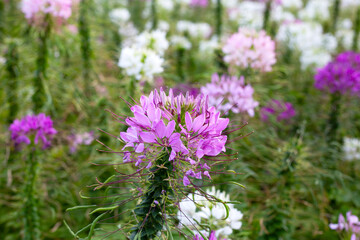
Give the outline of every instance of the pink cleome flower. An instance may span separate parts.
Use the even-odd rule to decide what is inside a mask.
[[[131,107],[134,116],[125,118],[125,122],[129,127],[126,132],[121,132],[120,137],[125,143],[124,149],[132,149],[124,152],[123,162],[133,162],[139,169],[144,168],[150,168],[163,151],[169,151],[169,161],[173,161],[173,166],[178,170],[185,186],[191,184],[190,177],[200,179],[204,176],[210,177],[210,167],[203,156],[216,156],[225,151],[225,144],[228,137],[221,132],[228,126],[229,119],[220,117],[220,113],[213,107],[208,107],[208,98],[202,95],[198,95],[197,97],[191,96],[187,93],[185,96],[181,94],[175,97],[170,88],[168,96],[161,88],[160,91],[155,90],[148,96],[142,96],[140,100],[140,104]]]
[[[227,40],[222,49],[225,55],[224,60],[225,62],[230,64],[231,67],[237,66],[243,68],[252,68],[264,72],[268,72],[272,70],[272,65],[276,63],[275,52],[275,42],[268,36],[267,36],[265,31],[255,32],[257,31],[244,28],[239,28],[238,32],[230,36]]]
[[[246,85],[245,86],[244,77],[240,77],[223,75],[221,77],[217,74],[213,74],[211,82],[201,88],[201,92],[205,95],[208,95],[210,105],[215,107],[226,114],[230,111],[234,113],[239,113],[246,112],[252,117],[255,113],[254,109],[260,104],[253,99],[253,95],[254,91],[250,84]]]
[[[27,145],[31,144],[33,140],[33,144],[38,145],[41,141],[42,148],[46,148],[50,147],[52,138],[57,132],[53,127],[53,123],[50,117],[45,115],[43,112],[38,115],[30,115],[26,116],[20,120],[16,120],[10,125],[9,129],[11,133],[11,138],[14,142],[16,146],[18,146],[23,143]]]
[[[25,16],[28,20],[35,20],[37,17],[48,14],[52,15],[54,17],[62,19],[67,19],[71,16],[72,12],[72,10],[73,0],[22,0],[21,5],[21,9]]]
[[[195,7],[200,7],[204,8],[208,6],[208,0],[191,0],[190,5],[190,6]]]

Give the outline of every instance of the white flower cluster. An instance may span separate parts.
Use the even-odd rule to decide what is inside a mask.
[[[352,47],[353,42],[354,38],[353,24],[351,20],[349,19],[345,19],[340,22],[339,23],[336,33],[336,36],[339,41],[340,44],[346,49],[351,49]],[[359,38],[358,44],[360,47],[360,40]]]
[[[109,16],[111,21],[116,24],[118,25],[122,25],[130,19],[130,12],[125,8],[117,8],[110,11]]]
[[[118,66],[124,69],[128,76],[132,76],[139,80],[153,81],[153,75],[163,72],[162,64],[164,63],[164,59],[162,57],[169,44],[166,38],[166,33],[158,30],[156,30],[152,32],[145,32],[136,37],[132,46],[128,47],[124,47],[121,52],[119,61]]]
[[[179,33],[186,34],[193,38],[206,38],[210,36],[212,30],[211,29],[210,25],[207,23],[196,23],[189,21],[183,20],[181,20],[177,22],[177,24],[176,28]]]
[[[330,7],[332,3],[332,1],[326,0],[309,0],[306,5],[299,13],[299,17],[301,20],[312,21],[324,21],[329,19],[330,17]]]
[[[344,142],[343,149],[345,160],[349,161],[356,160],[360,160],[360,139],[352,138],[344,138]]]
[[[263,22],[263,17],[265,8],[265,4],[261,2],[249,1],[244,1],[234,6],[236,7],[230,8],[228,9],[229,19],[232,21],[236,21],[239,25],[240,27],[244,27],[252,29],[260,30],[262,28]]]
[[[327,62],[331,60],[331,52],[335,51],[337,47],[337,41],[335,37],[329,34],[324,34],[323,30],[321,25],[317,23],[307,22],[300,22],[296,21],[291,23],[285,23],[280,26],[276,39],[281,42],[286,44],[290,49],[300,51],[300,59],[303,70],[309,66],[320,67],[324,66]]]
[[[172,45],[178,48],[187,49],[187,50],[191,48],[192,44],[191,43],[186,37],[178,35],[173,35],[175,36],[172,36],[170,40],[171,44]]]
[[[199,195],[196,191],[194,194],[189,194],[186,199],[180,202],[179,207],[178,218],[180,222],[180,227],[185,225],[191,228],[197,225],[197,222],[205,224],[210,226],[212,231],[216,231],[216,237],[219,238],[220,237],[229,239],[228,237],[231,235],[234,229],[240,229],[242,225],[241,218],[242,220],[243,215],[240,211],[235,208],[233,204],[226,204],[229,208],[229,216],[225,221],[224,219],[227,213],[225,206],[221,203],[216,203],[211,202],[204,197]],[[206,193],[219,199],[225,202],[229,202],[230,198],[228,194],[215,189],[213,186],[211,190],[207,190]],[[201,231],[205,236],[209,236],[209,231],[201,230]]]

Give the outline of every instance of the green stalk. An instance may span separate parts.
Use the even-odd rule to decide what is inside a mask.
[[[11,42],[7,50],[6,55],[6,60],[7,82],[7,100],[9,108],[7,121],[9,124],[13,122],[16,117],[19,108],[18,101],[17,93],[18,85],[18,54],[17,45],[15,42]]]
[[[132,229],[132,233],[130,237],[131,240],[146,240],[155,239],[157,233],[161,231],[166,223],[165,224],[164,218],[166,217],[162,215],[162,210],[166,209],[166,196],[170,195],[172,191],[168,179],[171,174],[172,176],[173,168],[172,163],[169,159],[169,149],[164,149],[163,153],[159,157],[156,161],[154,165],[151,169],[152,173],[148,180],[150,184],[147,189],[142,199],[141,203],[137,205],[134,211],[139,221],[137,225]]]
[[[266,4],[266,7],[264,13],[263,25],[263,29],[268,32],[268,27],[271,11],[272,0],[268,0]]]
[[[333,16],[332,33],[335,33],[336,31],[338,18],[340,10],[340,6],[341,0],[334,0]]]
[[[157,8],[157,1],[155,0],[151,0],[151,7],[152,23],[152,28],[150,29],[154,30],[157,29],[158,23]]]
[[[177,50],[177,66],[176,64],[177,73],[181,81],[184,81],[184,68],[183,70],[184,63],[184,59],[185,49],[181,47],[180,46]]]
[[[222,5],[221,0],[217,0],[216,9],[215,8],[216,18],[216,34],[219,40],[221,38],[222,32],[222,19],[223,9]]]
[[[0,1],[0,39],[1,43],[5,34],[5,25],[4,27],[6,18],[5,15],[5,5],[4,1]]]
[[[90,70],[91,72],[91,61],[92,51],[90,39],[90,31],[88,21],[88,6],[90,1],[88,0],[81,0],[80,2],[79,13],[79,19],[78,21],[80,37],[82,61],[83,66],[82,73],[84,83],[85,93],[88,97],[91,93],[92,88],[91,87]]]
[[[44,23],[44,29],[39,34],[39,44],[37,60],[36,65],[37,65],[34,80],[33,78],[34,89],[34,93],[32,99],[34,106],[34,112],[39,112],[44,105],[46,99],[46,95],[44,86],[44,82],[46,79],[46,74],[48,66],[48,42],[50,37],[51,31],[51,19],[50,15],[46,15]]]
[[[339,126],[339,122],[338,117],[340,113],[341,101],[341,94],[338,92],[331,94],[330,110],[328,124],[329,128],[328,137],[328,142],[329,144],[334,141],[335,141],[337,137],[337,133]]]
[[[227,74],[228,70],[227,66],[223,59],[223,56],[224,58],[222,51],[220,49],[216,49],[218,50],[215,50],[215,54],[216,56],[215,61],[218,68],[218,72],[220,75],[225,74]]]
[[[36,186],[38,176],[39,172],[39,164],[38,160],[36,156],[36,151],[32,149],[27,160],[26,166],[27,164],[26,174],[24,194],[24,203],[23,207],[24,219],[24,240],[36,240],[40,239],[40,232],[39,228],[40,226],[39,222],[38,205],[38,200]]]
[[[354,34],[353,41],[352,50],[356,52],[358,49],[359,34],[360,30],[360,6],[357,10],[356,16],[354,24]]]

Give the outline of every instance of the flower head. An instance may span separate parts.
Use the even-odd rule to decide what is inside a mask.
[[[163,90],[159,91],[155,90],[148,96],[142,96],[139,104],[130,108],[134,115],[125,119],[126,124],[129,126],[126,132],[121,132],[120,135],[125,144],[124,149],[124,162],[132,162],[140,168],[150,168],[154,163],[154,159],[164,150],[169,152],[169,161],[172,161],[174,166],[182,179],[184,185],[186,186],[191,184],[190,178],[202,179],[203,176],[210,178],[209,170],[211,169],[208,162],[205,159],[206,156],[216,156],[225,151],[225,144],[228,137],[221,132],[228,126],[229,119],[221,118],[219,112],[213,107],[209,107],[207,97],[200,95],[196,97],[186,94],[186,96],[181,94],[175,97],[171,89],[168,96]]]
[[[78,145],[90,145],[94,140],[94,134],[91,130],[91,132],[87,132],[74,134],[70,135],[68,139],[70,143],[70,151],[71,153],[75,153],[78,147]]]
[[[227,237],[231,235],[234,229],[240,229],[242,225],[241,218],[242,220],[243,214],[232,205],[234,204],[226,203],[231,201],[228,194],[215,189],[215,186],[206,191],[207,198],[199,192],[195,192],[194,194],[189,194],[179,205],[178,218],[181,226],[185,225],[193,229],[199,222],[210,226],[210,228],[216,230],[211,232],[210,239],[214,239]],[[205,236],[209,237],[208,231],[203,230],[199,231]],[[212,201],[214,199],[223,201],[223,203]],[[227,210],[223,204],[224,202],[228,207],[228,216],[227,214]],[[197,226],[194,230],[198,230]]]
[[[349,211],[346,214],[346,219],[341,213],[339,216],[338,223],[330,223],[329,225],[330,229],[335,230],[340,232],[345,230],[345,231],[350,233],[351,235],[351,240],[358,240],[360,237],[360,222],[358,217],[354,215]]]
[[[239,31],[228,38],[222,49],[225,55],[223,60],[233,66],[244,68],[251,68],[259,70],[263,72],[267,72],[272,70],[272,65],[276,63],[275,52],[275,43],[270,37],[266,35],[265,31],[256,32],[258,31],[243,28],[239,28]]]
[[[29,145],[30,144],[41,145],[43,149],[50,147],[52,138],[57,132],[53,127],[53,123],[50,117],[45,115],[43,112],[38,115],[29,115],[19,120],[17,119],[10,125],[9,129],[11,132],[11,138],[14,142],[16,146],[23,144]]]
[[[295,110],[292,104],[288,102],[282,102],[278,100],[272,99],[267,106],[262,108],[261,111],[261,119],[264,121],[268,121],[270,115],[274,115],[278,121],[288,120],[295,116],[296,114]]]
[[[217,74],[213,74],[211,83],[208,84],[201,88],[201,92],[209,97],[209,105],[214,106],[219,110],[220,110],[226,114],[230,111],[234,113],[238,113],[247,112],[251,116],[255,115],[254,108],[260,104],[253,99],[253,95],[254,91],[250,84],[246,85],[245,86],[244,77],[240,77],[223,75],[221,77]]]
[[[67,19],[71,16],[72,12],[72,10],[73,0],[22,0],[21,5],[21,9],[25,16],[28,20],[35,20],[35,18],[43,16],[47,14],[49,14],[54,17],[56,18],[63,19]]]
[[[324,67],[318,70],[317,74],[315,76],[315,87],[320,90],[324,91],[328,91],[332,93],[338,92],[342,94],[349,93],[355,95],[360,96],[360,54],[353,52],[345,52],[338,55],[333,61],[329,63]]]
[[[345,137],[344,140],[343,151],[345,156],[345,160],[351,161],[354,160],[360,160],[360,140],[355,138],[349,138]]]
[[[190,6],[195,7],[200,7],[204,8],[208,6],[208,0],[191,0],[190,5]]]

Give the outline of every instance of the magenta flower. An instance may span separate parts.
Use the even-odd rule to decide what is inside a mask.
[[[360,53],[350,52],[345,52],[338,55],[333,61],[329,63],[324,67],[318,70],[317,74],[315,76],[315,87],[320,90],[324,91],[328,91],[332,93],[338,92],[342,94],[349,93],[360,97]]]
[[[70,135],[68,138],[70,145],[70,153],[75,153],[79,145],[90,145],[94,140],[95,139],[93,131],[88,132],[80,133]]]
[[[190,5],[190,6],[195,7],[200,7],[204,8],[208,6],[208,0],[191,0]]]
[[[261,119],[265,122],[269,120],[269,115],[274,115],[279,122],[284,120],[288,120],[292,118],[296,115],[296,112],[292,104],[288,102],[283,102],[274,99],[269,102],[267,106],[262,108],[260,112],[261,115]]]
[[[22,0],[21,5],[21,9],[27,19],[33,21],[37,19],[35,18],[41,17],[47,14],[49,14],[54,17],[56,18],[63,19],[67,19],[71,16],[72,12],[72,10],[73,0]]]
[[[351,235],[351,240],[359,240],[360,238],[360,222],[358,217],[354,215],[352,215],[350,211],[346,213],[346,220],[342,214],[339,215],[338,223],[330,223],[329,225],[330,229],[340,232],[344,230],[347,232],[349,232]]]
[[[204,156],[216,156],[225,151],[225,144],[228,137],[221,132],[228,126],[229,119],[220,117],[220,113],[213,107],[208,107],[208,101],[207,97],[200,95],[196,97],[190,96],[187,92],[186,96],[181,94],[175,97],[170,89],[168,97],[162,89],[160,91],[154,90],[148,97],[142,96],[140,100],[140,104],[131,107],[134,116],[126,118],[125,121],[129,127],[126,132],[121,132],[120,137],[124,141],[125,145],[123,149],[129,149],[124,152],[123,162],[131,162],[141,169],[150,168],[159,154],[164,151],[169,151],[169,161],[173,161],[173,166],[177,169],[184,185],[186,186],[191,184],[191,178],[202,179],[203,176],[210,178],[209,170],[211,169]]]
[[[211,233],[208,239],[211,240],[217,240],[216,236],[215,231],[211,231]],[[193,239],[194,240],[204,240],[200,235],[196,234]],[[221,240],[227,240],[225,239],[218,239]]]
[[[250,84],[245,85],[244,81],[244,77],[237,78],[236,76],[232,76],[222,75],[221,77],[217,74],[213,74],[211,82],[201,88],[201,92],[205,95],[208,95],[210,105],[215,107],[226,114],[228,114],[230,110],[234,113],[241,113],[246,112],[252,117],[255,113],[254,109],[260,104],[253,99],[253,95],[254,91]]]
[[[263,72],[267,72],[272,70],[272,65],[276,63],[275,52],[275,42],[268,36],[267,36],[265,31],[255,32],[257,31],[244,28],[239,28],[238,32],[230,36],[227,40],[222,49],[225,55],[224,60],[225,62],[230,64],[231,67],[252,68]]]
[[[22,143],[27,145],[32,144],[38,145],[39,144],[44,148],[50,147],[52,138],[57,132],[53,127],[53,123],[50,117],[45,115],[43,112],[38,115],[29,115],[20,120],[16,120],[10,125],[9,129],[11,132],[11,138],[14,142],[17,147]]]

